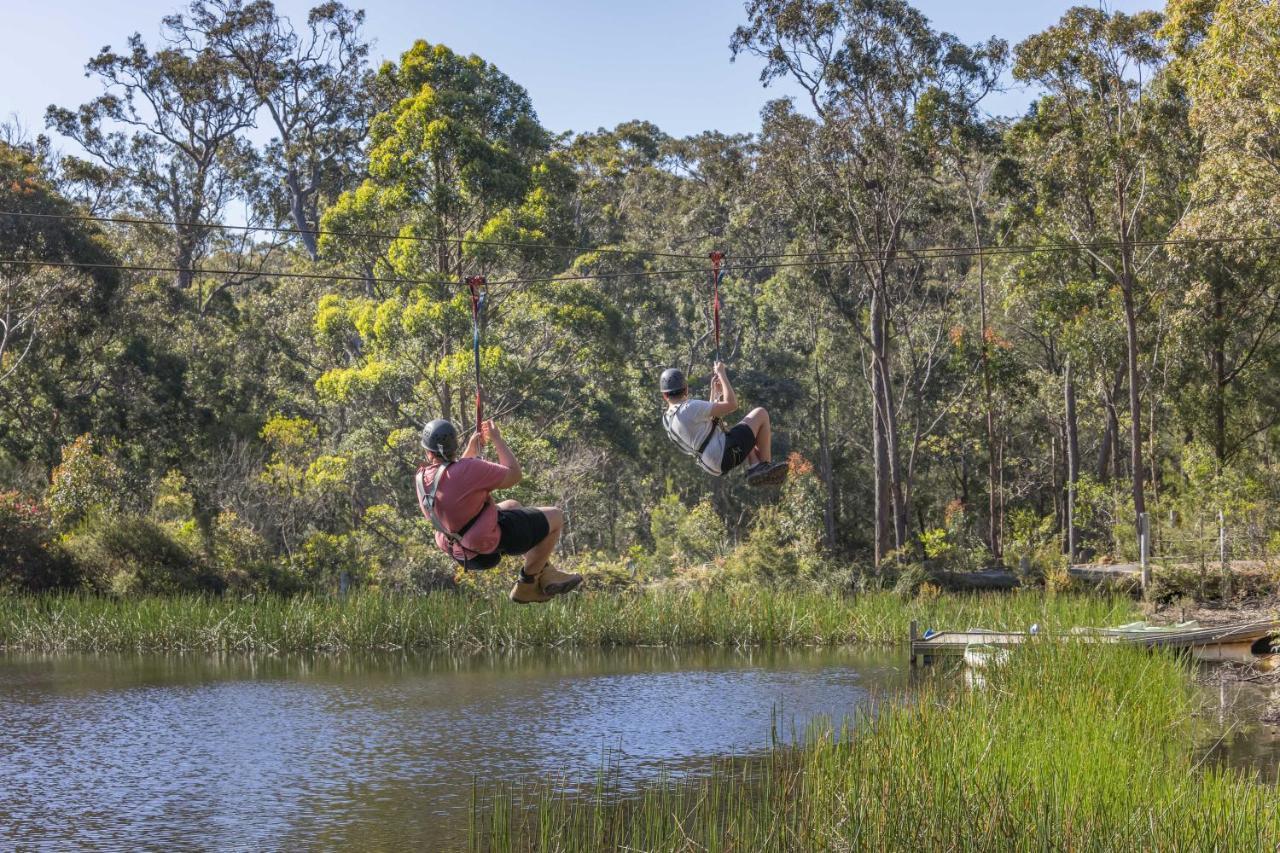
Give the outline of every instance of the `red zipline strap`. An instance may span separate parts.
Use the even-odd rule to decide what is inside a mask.
[[[716,362],[720,361],[721,356],[720,349],[720,305],[719,287],[721,275],[721,265],[725,255],[718,251],[712,251],[709,256],[712,263],[713,299],[712,303]]]
[[[476,394],[475,400],[476,408],[476,431],[480,431],[483,420],[483,406],[481,390],[481,373],[480,346],[483,318],[483,312],[487,296],[487,284],[485,276],[471,276],[466,279],[466,283],[469,287],[473,317],[473,342]]]

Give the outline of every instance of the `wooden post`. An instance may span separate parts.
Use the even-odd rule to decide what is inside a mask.
[[[1150,556],[1150,533],[1147,513],[1143,512],[1139,516],[1139,533],[1141,580],[1142,588],[1145,593],[1151,584],[1151,573],[1149,560]]]
[[[1225,518],[1221,508],[1218,512],[1220,566],[1222,575],[1222,597],[1224,602],[1231,596],[1231,574],[1229,566],[1226,538]]]
[[[916,620],[911,620],[909,630],[910,656],[910,662],[912,666],[916,665],[917,661],[915,643],[917,638],[918,624]]]

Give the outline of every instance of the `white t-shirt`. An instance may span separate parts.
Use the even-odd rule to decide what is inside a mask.
[[[688,399],[677,405],[669,405],[663,417],[664,423],[669,436],[684,452],[698,459],[699,464],[710,473],[716,475],[721,474],[721,463],[724,453],[724,432],[713,423],[712,403],[699,399]],[[710,432],[711,436],[699,459],[697,449],[707,437]]]

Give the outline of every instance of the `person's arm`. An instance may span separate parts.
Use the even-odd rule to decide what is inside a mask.
[[[738,406],[736,394],[728,379],[724,364],[716,361],[713,371],[713,385],[718,385],[720,399],[713,398],[711,411],[712,417],[720,417],[736,410]]]
[[[498,464],[508,469],[507,475],[497,488],[511,488],[522,481],[522,470],[518,461],[514,456],[502,437],[498,426],[492,421],[487,421],[483,427],[496,452]]]
[[[483,428],[478,428],[469,439],[466,447],[459,458],[472,458],[478,456],[485,446],[485,440]]]

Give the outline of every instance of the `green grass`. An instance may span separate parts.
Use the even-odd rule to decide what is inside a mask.
[[[937,679],[900,707],[860,720],[837,734],[817,733],[807,746],[777,749],[761,761],[722,761],[704,775],[656,782],[638,792],[623,793],[604,782],[592,793],[572,795],[548,786],[478,796],[472,826],[473,850],[811,851],[826,850],[1271,850],[1280,836],[1280,793],[1229,769],[1198,766],[1197,698],[1184,663],[1167,654],[1072,644],[1042,643],[1027,647],[987,676],[987,686],[973,690]]]
[[[1036,592],[946,596],[930,601],[905,602],[888,592],[853,596],[754,588],[730,592],[583,593],[541,605],[517,606],[503,599],[448,592],[416,596],[363,592],[344,599],[311,597],[240,599],[196,597],[116,598],[82,595],[0,596],[0,648],[36,650],[181,650],[271,652],[322,650],[430,649],[481,650],[555,646],[812,646],[856,643],[885,644],[905,642],[912,618],[923,628],[1024,628],[1036,621],[1047,629],[1114,623],[1135,619],[1135,604],[1128,599],[1079,596],[1048,597]]]

